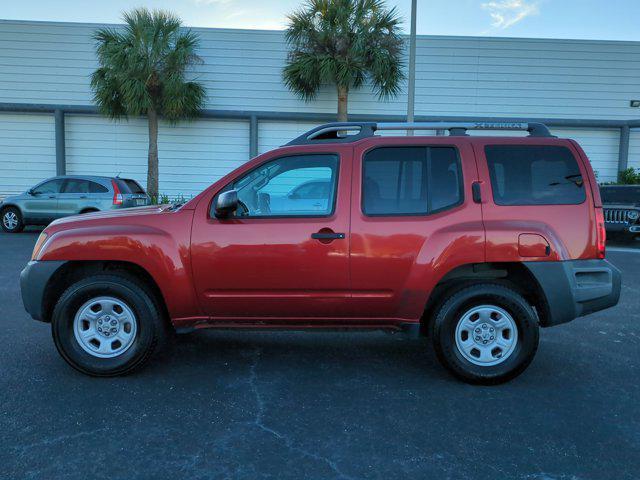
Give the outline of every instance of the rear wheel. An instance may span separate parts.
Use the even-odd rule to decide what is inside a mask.
[[[24,225],[22,216],[20,211],[15,207],[8,207],[3,209],[1,213],[2,220],[1,223],[3,231],[10,233],[18,233],[24,229]]]
[[[150,293],[127,277],[116,275],[95,275],[79,281],[66,290],[54,308],[52,319],[52,332],[55,344],[62,357],[74,368],[86,374],[96,376],[112,376],[130,373],[144,364],[164,341],[166,337],[166,324],[159,309]]]
[[[510,288],[496,284],[478,284],[460,290],[441,305],[437,312],[433,327],[433,337],[434,347],[441,363],[455,375],[468,383],[492,385],[508,381],[523,372],[531,362],[537,349],[539,337],[537,318],[532,308],[522,296]]]

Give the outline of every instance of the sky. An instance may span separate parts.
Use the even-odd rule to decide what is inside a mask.
[[[623,40],[640,41],[640,0],[417,0],[417,34],[446,35]],[[167,9],[181,16],[185,25],[199,27],[243,28],[258,29],[283,29],[286,25],[286,15],[300,6],[303,0],[19,0],[0,0],[0,19],[8,19],[112,23],[120,23],[121,12],[138,6]],[[410,0],[387,0],[387,5],[396,8],[405,21],[404,30],[409,31]]]

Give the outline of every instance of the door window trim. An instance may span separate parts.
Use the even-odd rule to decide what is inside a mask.
[[[376,145],[362,152],[361,158],[360,179],[360,209],[362,214],[367,217],[426,217],[456,208],[464,204],[465,200],[465,185],[460,152],[458,146],[454,144],[388,144]],[[453,148],[456,155],[456,164],[458,175],[458,179],[459,201],[453,204],[433,210],[431,210],[431,190],[430,186],[431,180],[429,175],[427,178],[428,183],[427,188],[427,213],[366,213],[364,202],[364,178],[365,158],[367,154],[374,150],[381,148],[402,148],[404,147],[423,148],[427,149],[432,148]],[[431,161],[431,156],[427,155],[428,166]]]
[[[329,218],[334,216],[337,208],[340,177],[340,171],[342,164],[342,158],[339,152],[323,152],[316,152],[290,153],[270,158],[243,173],[235,177],[226,184],[213,196],[208,209],[208,218],[220,221],[257,219],[261,220],[266,219],[289,219],[312,218]],[[215,203],[219,195],[231,189],[230,187],[240,178],[243,178],[266,164],[286,158],[295,157],[300,157],[302,156],[331,156],[336,158],[337,162],[335,178],[335,187],[333,196],[332,209],[328,214],[314,215],[305,214],[287,215],[271,215],[233,216],[223,219],[216,218],[213,211]]]

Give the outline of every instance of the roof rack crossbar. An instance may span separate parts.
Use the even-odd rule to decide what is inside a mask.
[[[553,137],[546,125],[534,122],[409,122],[387,123],[363,122],[339,122],[321,125],[290,141],[287,145],[298,145],[322,143],[351,143],[374,135],[376,131],[391,130],[447,130],[451,136],[466,136],[468,130],[528,131],[530,137]]]

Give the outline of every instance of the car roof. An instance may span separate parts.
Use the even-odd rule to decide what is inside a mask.
[[[61,179],[77,179],[94,181],[99,182],[109,182],[113,180],[136,181],[134,179],[119,177],[114,176],[114,177],[94,175],[56,175],[58,176],[51,177],[44,180],[40,183],[52,180]]]

